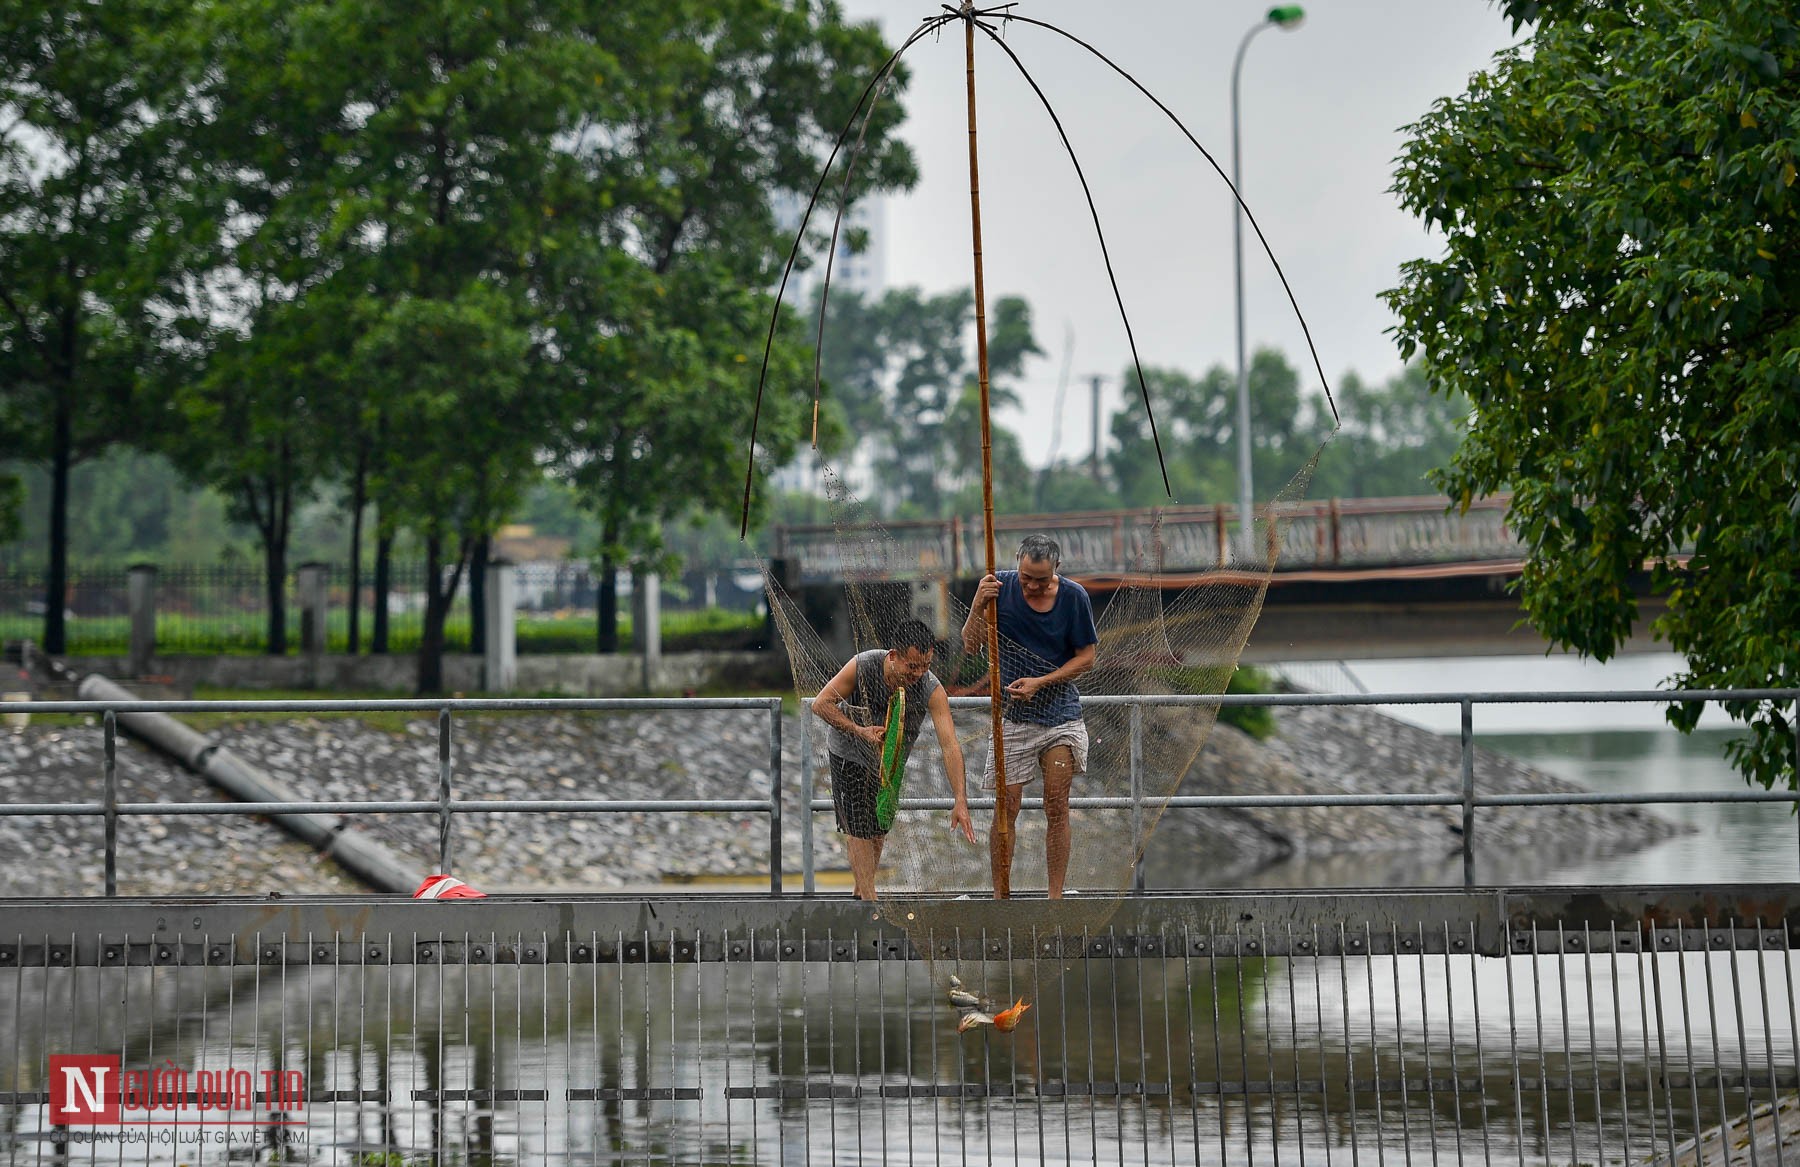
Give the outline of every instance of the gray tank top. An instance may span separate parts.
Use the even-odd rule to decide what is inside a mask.
[[[886,649],[871,649],[855,656],[855,669],[851,700],[839,702],[839,707],[857,725],[880,725],[885,723],[889,704],[893,691],[884,680],[883,671]],[[917,736],[927,713],[929,698],[941,685],[936,675],[928,671],[920,681],[906,687],[906,710],[903,733],[909,748]],[[879,767],[879,755],[875,747],[832,726],[827,726],[827,747],[830,754],[872,769]]]

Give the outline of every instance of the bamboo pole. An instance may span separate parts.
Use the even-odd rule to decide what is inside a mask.
[[[971,4],[965,0],[964,6],[971,210],[980,421],[983,509],[986,575],[996,574],[988,351],[986,330],[979,186],[975,78],[975,30]],[[1003,734],[997,596],[986,612],[992,743],[996,781],[996,802],[991,830],[992,846],[1003,849],[1011,860],[1013,826],[1007,811],[1005,759],[1002,750]],[[997,863],[993,865],[995,898],[1010,898],[1010,870]]]

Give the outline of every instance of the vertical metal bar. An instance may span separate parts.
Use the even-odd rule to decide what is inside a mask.
[[[1315,1030],[1318,1042],[1318,1064],[1320,1076],[1320,1129],[1321,1141],[1324,1145],[1326,1167],[1331,1167],[1332,1161],[1331,1117],[1333,1113],[1329,1093],[1330,1072],[1323,1009],[1323,956],[1318,925],[1315,920],[1310,928],[1315,1010]]]
[[[831,1145],[830,1160],[834,1167],[837,1162],[837,1129],[835,1059],[836,1047],[835,1018],[835,996],[836,964],[834,957],[834,939],[831,928],[827,925],[825,941],[826,962],[824,972],[826,982],[823,995],[825,1000],[827,1027],[826,1041],[827,1061],[827,1087],[828,1138]],[[802,1000],[807,996],[803,989]],[[858,1156],[860,1162],[860,1146]]]
[[[1506,975],[1509,1042],[1509,1058],[1512,1077],[1515,1123],[1516,1153],[1522,1163],[1526,1147],[1523,1114],[1522,1080],[1517,1041],[1518,1031],[1516,996],[1513,966],[1513,946],[1510,927],[1507,931],[1508,942],[1503,960]]]
[[[1601,1159],[1608,1144],[1605,1135],[1604,1098],[1599,1073],[1600,1050],[1598,1046],[1593,986],[1593,961],[1591,928],[1584,922],[1582,936],[1582,953],[1589,1041],[1587,1052],[1592,1074],[1595,1117],[1596,1158]],[[1613,991],[1616,999],[1616,983]]]
[[[1475,804],[1472,701],[1465,697],[1460,703],[1461,732],[1460,741],[1461,770],[1463,783],[1462,828],[1463,881],[1465,889],[1474,887],[1474,863],[1473,852],[1475,825]]]
[[[1220,1039],[1219,1002],[1219,932],[1210,923],[1206,928],[1206,979],[1210,984],[1210,994],[1213,1005],[1213,1097],[1219,1105],[1219,1163],[1231,1163],[1231,1150],[1226,1143],[1226,1132],[1230,1126],[1226,1106],[1226,1055]]]
[[[798,1000],[803,1003],[799,1011],[801,1030],[799,1048],[801,1060],[797,1073],[803,1091],[811,1082],[810,1011],[804,1007],[809,998],[807,986],[808,956],[806,929],[804,925],[800,930],[797,964]],[[813,1156],[810,1123],[811,1109],[810,1100],[803,1095],[801,1108],[802,1142],[804,1161],[810,1164]]]
[[[118,791],[116,765],[116,745],[117,731],[115,710],[108,708],[104,711],[103,734],[104,768],[103,767],[104,895],[109,898],[117,896],[117,855]]]
[[[1174,1097],[1175,1071],[1172,1013],[1169,980],[1169,938],[1165,926],[1159,933],[1158,963],[1161,980],[1160,986],[1164,1027],[1164,1039],[1165,1047],[1163,1065],[1168,1088],[1168,1099],[1165,1123],[1169,1136],[1170,1163],[1177,1162],[1178,1156],[1175,1129]],[[1043,1158],[1040,1144],[1039,1161]]]
[[[1038,929],[1034,924],[1031,933],[1033,992],[1033,1003],[1040,1007],[1036,1038],[1032,1043],[1034,1058],[1035,1111],[1038,1143],[1038,1160],[1042,1162],[1046,1160],[1043,1105],[1041,1087],[1045,1080],[1043,1065],[1043,997],[1041,972],[1044,962]],[[1066,1035],[1066,1015],[1059,1018],[1059,1027]]]
[[[760,1162],[760,1122],[761,1108],[757,1094],[758,1069],[761,1062],[758,1031],[759,997],[757,991],[756,978],[758,959],[757,934],[753,925],[748,932],[747,954],[749,962],[748,988],[750,996],[750,1044],[748,1061],[750,1068],[751,1143],[757,1162]],[[779,1033],[777,1032],[776,1053],[779,1058]],[[778,1126],[776,1141],[779,1146],[781,1140]]]
[[[1084,927],[1082,935],[1082,950],[1085,955],[1081,962],[1084,980],[1084,1008],[1086,1024],[1087,1070],[1086,1074],[1089,1124],[1092,1161],[1097,1163],[1099,1159],[1098,1146],[1098,1124],[1093,1088],[1095,1077],[1095,1043],[1093,1029],[1094,1000],[1092,985],[1092,967],[1094,963],[1090,935]]]
[[[1783,1140],[1781,1136],[1781,1100],[1774,1060],[1774,1045],[1767,975],[1768,954],[1764,951],[1767,941],[1762,918],[1758,915],[1756,940],[1759,1010],[1763,1017],[1766,1065],[1769,1081],[1769,1102],[1771,1122],[1775,1129],[1774,1145],[1777,1167],[1784,1167]]]
[[[815,892],[815,830],[813,806],[815,790],[812,738],[812,698],[803,698],[800,704],[799,733],[800,830],[802,854],[802,893],[810,898]]]
[[[1188,1058],[1191,1134],[1196,1162],[1200,1154],[1199,1098],[1195,1041],[1198,1029],[1194,1016],[1194,996],[1191,957],[1193,946],[1191,925],[1183,923],[1182,963]],[[1067,1128],[1066,1097],[1065,1091],[1065,1106],[1064,1127]]]
[[[1740,1068],[1744,1096],[1746,1132],[1749,1136],[1750,1155],[1752,1167],[1761,1167],[1754,1127],[1755,1103],[1749,1068],[1749,1043],[1745,1026],[1743,997],[1738,962],[1738,947],[1734,919],[1728,922],[1729,963],[1731,976],[1732,1000],[1737,1020]],[[1771,1119],[1779,1117],[1772,1110]],[[1760,961],[1760,949],[1757,954]]]
[[[1567,939],[1561,920],[1557,924],[1557,943],[1556,966],[1558,982],[1558,998],[1563,1044],[1563,1060],[1568,1106],[1571,1163],[1579,1160],[1577,1110],[1574,1082],[1575,1070],[1570,1034],[1569,997],[1566,968]]]
[[[1401,999],[1400,972],[1400,945],[1397,923],[1390,923],[1390,956],[1395,1007],[1395,1036],[1399,1078],[1401,1124],[1405,1161],[1410,1165],[1412,1158],[1410,1135],[1410,1091],[1404,1034],[1404,1009]],[[1370,956],[1372,961],[1374,947],[1370,944]]]
[[[1532,925],[1531,960],[1531,980],[1534,1033],[1539,1065],[1539,1117],[1541,1125],[1543,1147],[1548,1155],[1552,1137],[1552,1127],[1549,1106],[1550,1076],[1548,1070],[1548,1052],[1543,1033],[1544,1010],[1541,971],[1541,933],[1539,925],[1534,921]]]
[[[1704,1120],[1700,1105],[1698,1072],[1694,1063],[1692,1025],[1688,1004],[1689,997],[1686,958],[1684,921],[1676,919],[1676,948],[1681,1004],[1681,1015],[1689,1083],[1690,1106],[1693,1117],[1697,1154],[1704,1129]]]
[[[1477,1097],[1480,1104],[1483,1165],[1492,1165],[1492,1141],[1486,1101],[1487,1091],[1487,1076],[1480,1001],[1476,924],[1472,921],[1468,924],[1468,939],[1467,950],[1471,995],[1471,1006],[1475,1040]]]
[[[439,808],[438,815],[439,838],[438,859],[438,872],[447,874],[451,872],[452,854],[452,769],[451,752],[452,730],[452,710],[448,705],[439,710],[438,723]]]
[[[1618,953],[1619,939],[1616,923],[1609,922],[1609,963],[1614,1012],[1615,1051],[1621,1106],[1620,1124],[1623,1135],[1624,1158],[1628,1162],[1632,1161],[1632,1127],[1630,1111],[1630,1085],[1625,1062],[1626,1035],[1623,1026],[1623,985],[1619,970]],[[1648,1057],[1644,1066],[1649,1073]]]
[[[1111,1010],[1113,1027],[1112,1044],[1112,1055],[1114,1098],[1114,1127],[1115,1137],[1119,1138],[1121,1161],[1123,1156],[1124,1103],[1121,1066],[1123,1049],[1120,1027],[1121,1004],[1119,994],[1118,938],[1114,929],[1108,927],[1107,970],[1108,985],[1111,995]]]
[[[1352,1043],[1350,993],[1347,968],[1347,934],[1344,922],[1340,920],[1338,924],[1338,959],[1340,979],[1341,1011],[1346,1066],[1347,1108],[1350,1120],[1352,1163],[1354,1167],[1360,1162],[1360,1139],[1355,1071],[1355,1057]]]
[[[1452,1124],[1457,1164],[1463,1163],[1462,1113],[1463,1107],[1458,1050],[1458,1033],[1454,986],[1454,969],[1451,957],[1452,945],[1449,924],[1446,920],[1442,928],[1445,983],[1446,1017],[1446,1044],[1448,1048],[1454,1120]],[[1423,946],[1421,942],[1421,980],[1425,979]],[[1433,1151],[1435,1153],[1435,1125]]]
[[[1781,947],[1783,962],[1784,984],[1782,996],[1786,999],[1790,1024],[1790,1049],[1800,1056],[1800,1008],[1796,1005],[1795,983],[1792,956],[1793,943],[1784,924],[1782,931],[1782,940]],[[1796,1118],[1800,1118],[1798,1111]]]
[[[1305,1167],[1306,1159],[1305,1131],[1303,1118],[1304,1098],[1301,1085],[1302,1077],[1300,1042],[1298,1028],[1298,1011],[1296,982],[1297,970],[1294,940],[1291,923],[1284,922],[1283,930],[1285,943],[1285,980],[1288,988],[1290,1029],[1289,1036],[1294,1083],[1293,1115],[1300,1167]]]
[[[1246,1031],[1243,944],[1239,922],[1233,922],[1234,955],[1233,963],[1237,990],[1235,1004],[1237,1016],[1239,1043],[1238,1051],[1239,1068],[1238,1081],[1243,1110],[1245,1149],[1245,1161],[1250,1167],[1254,1167],[1255,1159],[1253,1135],[1253,1119],[1249,1087],[1249,1045]]]
[[[1438,1161],[1436,1129],[1436,1106],[1434,1072],[1429,1018],[1431,1006],[1426,965],[1426,948],[1423,921],[1416,923],[1413,938],[1418,948],[1419,995],[1426,1103],[1426,1131],[1432,1161],[1435,1165]],[[1395,957],[1396,971],[1400,963],[1397,951]],[[1397,1008],[1397,1027],[1400,1014]]]
[[[1143,742],[1143,707],[1141,702],[1133,701],[1129,711],[1129,772],[1134,854],[1133,887],[1141,892],[1145,888],[1144,854],[1148,843],[1143,823],[1144,773]]]
[[[783,894],[782,813],[782,735],[780,698],[770,698],[769,712],[770,718],[769,740],[770,746],[770,862],[771,894],[778,897]],[[805,809],[807,820],[811,818],[810,805]]]
[[[1269,1119],[1272,1161],[1279,1167],[1281,1160],[1281,1094],[1277,1091],[1275,1074],[1274,1025],[1272,1013],[1272,989],[1270,978],[1274,963],[1269,953],[1266,923],[1258,920],[1258,948],[1262,965],[1261,975],[1263,1010],[1263,1039],[1267,1084],[1269,1092]],[[1299,1102],[1297,1094],[1292,1103],[1297,1109]]]
[[[1365,982],[1369,1011],[1369,1045],[1375,1109],[1377,1162],[1385,1164],[1384,1136],[1386,1125],[1382,1078],[1379,1057],[1380,1043],[1377,1028],[1378,1013],[1374,986],[1372,924],[1366,917],[1363,922],[1363,948],[1365,967]]]
[[[1650,969],[1658,1051],[1658,1066],[1664,1098],[1664,1109],[1667,1121],[1668,1145],[1671,1157],[1676,1147],[1675,1105],[1672,1084],[1669,1080],[1667,1038],[1664,1021],[1659,953],[1655,951],[1657,938],[1655,924],[1648,929],[1648,935],[1640,948]]]

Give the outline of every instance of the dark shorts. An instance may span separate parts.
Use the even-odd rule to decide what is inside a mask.
[[[881,776],[877,771],[830,753],[832,798],[838,831],[861,840],[883,838],[887,832],[879,828],[876,808]]]

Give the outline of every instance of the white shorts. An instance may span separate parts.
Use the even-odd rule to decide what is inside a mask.
[[[1068,746],[1073,756],[1075,776],[1086,772],[1089,748],[1089,737],[1083,720],[1078,718],[1058,725],[1047,725],[1009,720],[1002,721],[1002,740],[1005,753],[1007,786],[1014,787],[1028,784],[1042,777],[1041,755],[1055,746]],[[990,747],[982,784],[989,790],[995,787],[994,752]]]

